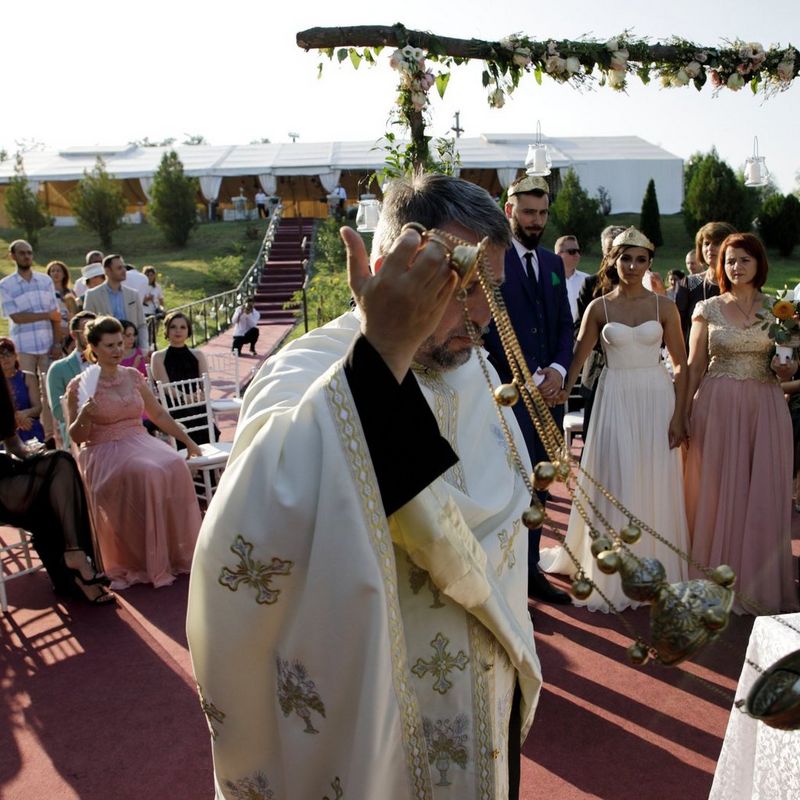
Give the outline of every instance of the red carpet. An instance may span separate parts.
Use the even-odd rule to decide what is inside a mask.
[[[9,800],[55,799],[80,800],[200,799],[213,797],[210,750],[206,726],[194,690],[184,632],[187,578],[165,589],[135,587],[124,592],[118,607],[93,608],[77,601],[56,602],[43,572],[8,583],[9,613],[0,617],[2,716],[0,723],[0,797]],[[651,665],[639,669],[627,666],[624,650],[628,643],[616,618],[579,609],[538,605],[532,612],[546,682],[534,726],[524,748],[522,797],[526,800],[596,798],[612,800],[668,799],[699,800],[707,797],[752,622],[750,618],[735,618],[723,640],[704,651],[695,662],[671,669]],[[552,504],[555,522],[563,527],[567,506],[564,502]],[[637,626],[646,627],[647,610],[624,613]],[[698,675],[726,691],[723,698],[689,676]],[[800,544],[800,515],[794,514],[795,548]]]

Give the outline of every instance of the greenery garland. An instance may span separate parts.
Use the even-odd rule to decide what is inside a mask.
[[[766,97],[788,88],[800,72],[800,59],[794,46],[764,48],[759,42],[725,41],[721,47],[710,47],[674,37],[663,43],[651,43],[626,31],[603,42],[589,39],[536,41],[522,33],[511,34],[496,42],[473,39],[465,40],[405,29],[401,23],[391,26],[364,26],[310,29],[297,34],[297,44],[306,50],[317,49],[331,60],[349,61],[357,70],[362,62],[374,65],[385,46],[395,46],[388,63],[399,73],[397,102],[393,114],[395,123],[410,130],[411,142],[403,151],[397,144],[395,136],[388,135],[389,173],[437,164],[428,151],[430,138],[424,134],[430,91],[434,86],[443,98],[454,66],[473,60],[483,60],[482,81],[489,105],[499,109],[528,73],[541,85],[544,77],[581,88],[607,87],[624,92],[631,77],[638,77],[645,85],[656,77],[662,86],[671,88],[692,85],[699,91],[709,82],[715,94],[725,89],[738,92],[748,83],[754,94],[761,90]],[[448,151],[447,143],[440,140],[436,147]],[[319,76],[324,65],[320,61]]]

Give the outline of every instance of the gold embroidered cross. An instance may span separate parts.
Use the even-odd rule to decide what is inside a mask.
[[[200,685],[196,684],[202,710],[207,719],[213,741],[217,739],[219,732],[214,726],[213,721],[223,725],[226,715],[212,703],[207,701],[204,696]]]
[[[431,642],[434,652],[433,658],[428,662],[419,657],[411,670],[418,678],[423,678],[429,672],[437,677],[433,685],[434,690],[444,695],[452,687],[452,683],[447,676],[455,668],[463,671],[469,662],[468,656],[461,650],[454,656],[446,651],[450,640],[441,633],[437,633],[435,639]]]
[[[521,521],[518,519],[513,522],[512,533],[510,537],[505,529],[499,532],[498,536],[501,552],[503,553],[501,561],[497,568],[496,572],[499,577],[502,573],[504,568],[507,565],[509,569],[513,568],[516,562],[516,556],[514,550],[514,544],[520,529]]]
[[[271,588],[271,581],[274,575],[290,575],[294,562],[274,557],[270,563],[266,564],[252,557],[253,544],[245,541],[241,535],[237,535],[230,549],[234,554],[238,555],[240,560],[234,569],[223,567],[219,577],[219,583],[235,592],[241,584],[249,585],[258,590],[256,601],[261,604],[274,604],[277,600],[281,590]]]

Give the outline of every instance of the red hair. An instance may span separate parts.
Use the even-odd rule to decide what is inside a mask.
[[[741,248],[757,261],[756,272],[752,280],[753,286],[759,291],[766,282],[768,271],[768,265],[766,253],[763,244],[755,235],[747,233],[735,233],[727,236],[720,246],[717,260],[716,271],[717,280],[721,293],[730,291],[731,283],[725,271],[725,255],[728,248]]]

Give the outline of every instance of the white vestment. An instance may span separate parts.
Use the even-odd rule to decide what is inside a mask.
[[[350,312],[287,346],[267,362],[246,394],[231,459],[204,522],[192,571],[187,625],[195,675],[212,736],[217,797],[281,800],[409,800],[508,797],[507,736],[515,682],[520,685],[522,739],[530,729],[541,682],[527,602],[527,532],[519,519],[530,500],[508,452],[489,390],[475,356],[453,372],[416,374],[423,393],[460,461],[387,520],[359,419],[343,368],[343,359],[359,331],[359,320]],[[509,428],[522,441],[512,412],[503,410]]]

